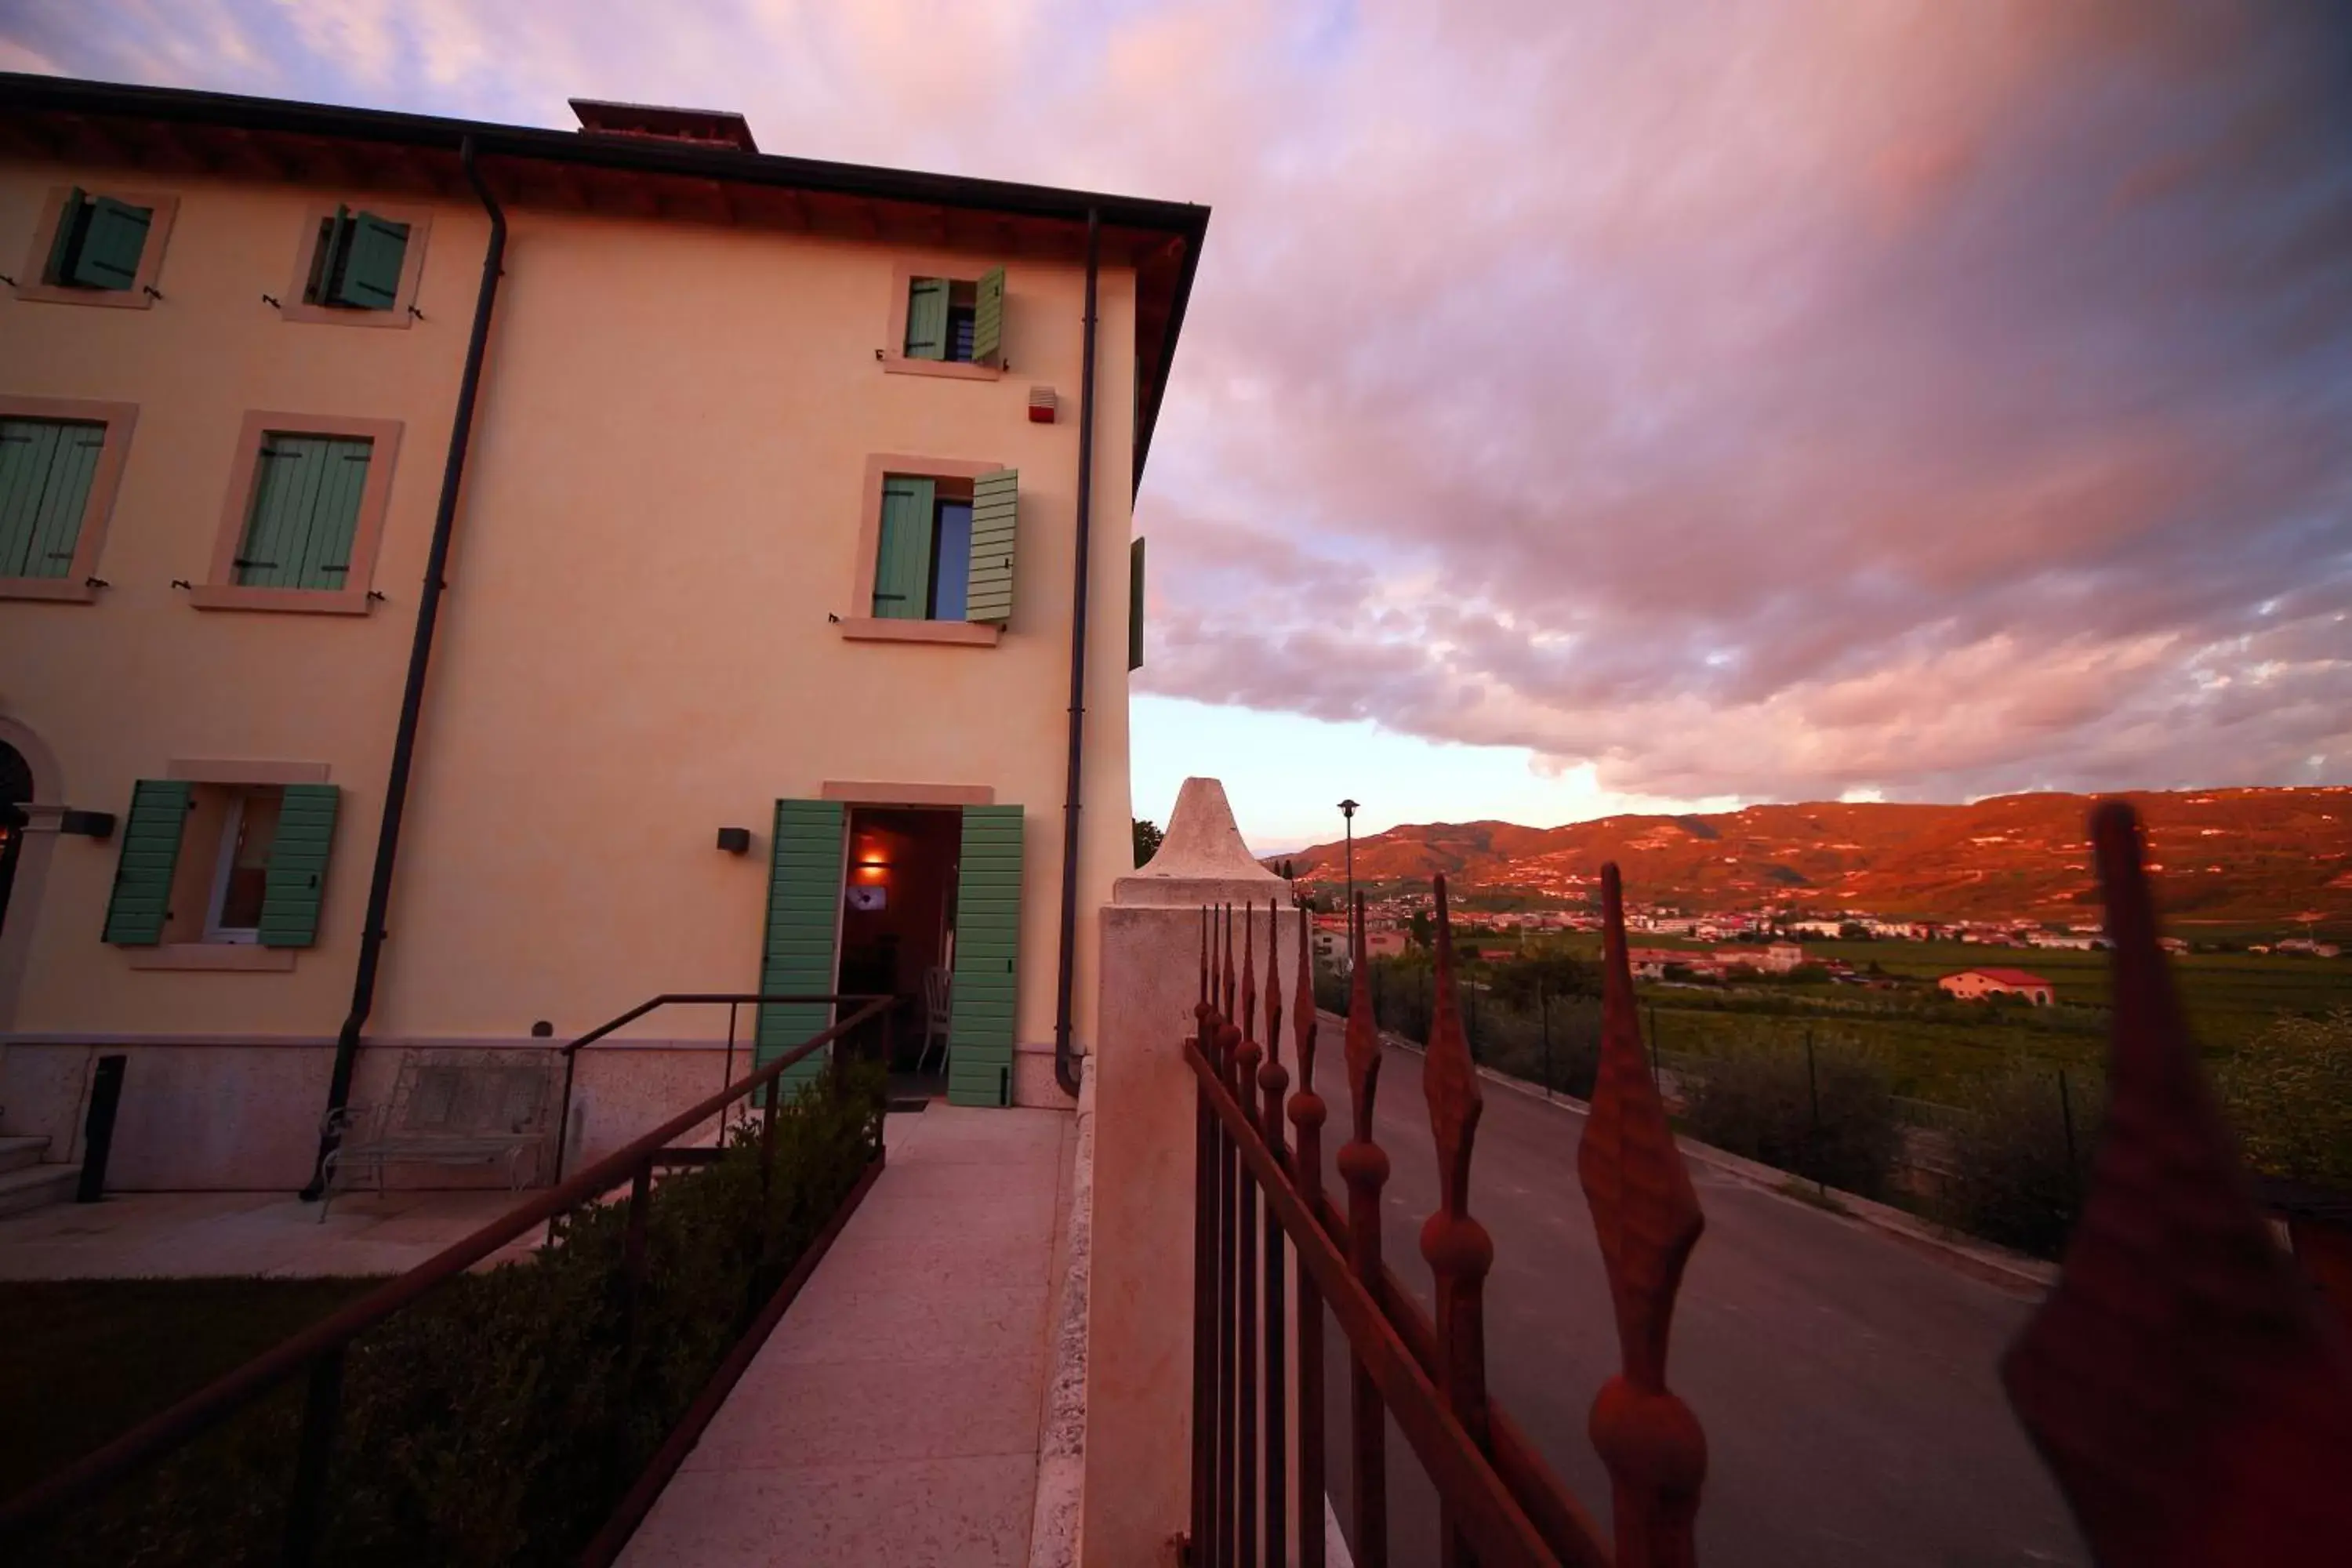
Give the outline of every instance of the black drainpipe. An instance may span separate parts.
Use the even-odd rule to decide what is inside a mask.
[[[1098,210],[1089,207],[1087,214],[1077,478],[1076,529],[1066,778],[1062,871],[1055,1057],[1055,1079],[1065,1092],[1076,1098],[1079,1090],[1079,1077],[1071,1042],[1081,795],[1081,771],[1087,620],[1096,369],[1099,228]]]
[[[491,230],[472,321],[425,569],[387,783],[350,1009],[339,1036],[327,1102],[329,1114],[346,1107],[362,1030],[372,1012],[402,823],[459,491],[466,461],[480,374],[507,237],[506,216],[477,171],[475,141],[469,134],[461,144],[460,161],[464,174],[490,217]],[[324,1161],[338,1138],[322,1132],[311,1180],[301,1195],[315,1200],[323,1192]]]

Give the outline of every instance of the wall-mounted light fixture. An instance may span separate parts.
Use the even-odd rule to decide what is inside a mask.
[[[747,854],[751,847],[751,831],[746,827],[724,826],[717,830],[717,848],[726,852],[738,855]]]
[[[79,836],[103,841],[112,837],[119,818],[112,813],[65,807],[54,805],[27,803],[19,808],[26,817],[24,826],[36,831],[46,830],[61,835]],[[36,814],[46,820],[35,821]]]

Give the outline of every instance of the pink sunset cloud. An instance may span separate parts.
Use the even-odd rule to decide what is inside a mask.
[[[1593,767],[1603,789],[1665,797],[1973,795],[2022,787],[2341,781],[2352,743],[2352,96],[2342,78],[2347,24],[2330,7],[2080,4],[717,4],[652,11],[612,4],[347,4],[326,15],[240,0],[171,8],[87,0],[0,19],[0,49],[79,73],[559,124],[571,94],[740,108],[770,150],[1127,191],[1213,204],[1216,216],[1139,511],[1155,570],[1146,690],[1384,726],[1433,741],[1528,747],[1546,770]]]

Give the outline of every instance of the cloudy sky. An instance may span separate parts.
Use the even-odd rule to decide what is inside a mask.
[[[1262,848],[1329,837],[1341,794],[1367,803],[1359,826],[1496,816],[1542,825],[1633,807],[1846,796],[1951,799],[2025,788],[2346,782],[2352,762],[2352,16],[2337,5],[2170,5],[2159,0],[1311,0],[1289,5],[1181,0],[0,0],[0,66],[562,126],[572,95],[741,109],[767,149],[1194,200],[1216,212],[1138,522],[1152,541],[1151,641],[1135,714],[1136,809],[1160,816],[1184,773],[1219,772]]]

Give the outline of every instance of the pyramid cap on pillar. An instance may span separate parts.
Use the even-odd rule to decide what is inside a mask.
[[[1289,883],[1259,865],[1242,838],[1220,780],[1193,776],[1183,783],[1159,849],[1146,866],[1114,881],[1112,902],[1117,905],[1186,907],[1224,903],[1263,905],[1270,899],[1285,909],[1293,907]]]

